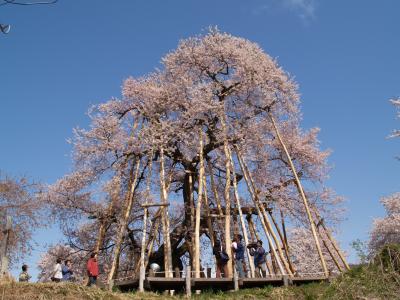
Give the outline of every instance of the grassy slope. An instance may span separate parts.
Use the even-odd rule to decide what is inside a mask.
[[[201,300],[212,299],[280,299],[284,300],[305,299],[333,299],[337,300],[358,299],[400,299],[400,245],[389,245],[368,265],[356,267],[337,278],[331,283],[310,284],[308,285],[276,288],[268,287],[260,289],[241,290],[237,292],[214,293],[204,292],[199,295],[194,295],[195,299]],[[16,299],[43,300],[61,299],[76,300],[95,300],[99,299],[110,300],[136,300],[141,299],[145,300],[156,299],[170,300],[184,298],[183,294],[173,297],[151,293],[140,294],[136,293],[124,294],[106,292],[96,288],[90,288],[73,284],[31,283],[2,282],[0,286],[0,300]]]

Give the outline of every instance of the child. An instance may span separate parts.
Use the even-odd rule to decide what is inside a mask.
[[[29,281],[31,277],[28,273],[28,265],[24,264],[22,266],[22,271],[19,276],[19,282],[29,282]]]

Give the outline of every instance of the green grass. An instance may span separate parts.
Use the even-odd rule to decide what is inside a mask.
[[[400,299],[400,245],[388,245],[378,254],[370,264],[356,267],[340,276],[330,283],[315,283],[298,286],[245,289],[235,292],[223,292],[203,291],[200,295],[192,294],[194,299],[199,300],[214,299],[218,300],[227,299],[249,300],[256,299],[297,300],[322,300],[391,299]],[[112,293],[95,288],[86,287],[75,284],[31,283],[18,283],[10,281],[0,283],[0,300],[20,299],[25,300],[58,300],[62,299],[73,300],[140,300],[147,300],[160,299],[164,300],[183,299],[186,295],[180,294],[172,297],[164,294],[152,293],[128,293],[124,294],[117,292]]]

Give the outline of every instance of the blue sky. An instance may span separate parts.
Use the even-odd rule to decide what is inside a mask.
[[[400,94],[400,48],[399,1],[256,0],[252,1],[226,0],[183,1],[85,0],[60,0],[57,4],[49,6],[0,6],[0,23],[12,24],[9,35],[0,35],[0,170],[15,175],[27,175],[36,180],[51,183],[71,169],[70,147],[65,140],[72,136],[72,127],[86,127],[88,123],[86,112],[89,106],[119,95],[122,80],[131,75],[136,76],[144,74],[159,66],[160,58],[175,47],[179,40],[205,31],[208,26],[218,26],[221,30],[255,41],[295,77],[300,86],[305,128],[317,126],[322,129],[320,136],[323,148],[333,149],[329,162],[334,166],[328,184],[339,194],[346,198],[347,215],[338,237],[345,249],[351,251],[348,243],[357,238],[366,239],[373,218],[384,215],[383,209],[379,203],[379,198],[399,190],[400,162],[394,158],[400,154],[400,141],[386,138],[394,128],[400,127],[393,108],[387,100]],[[39,245],[27,262],[34,266],[45,243],[59,240],[56,228],[36,233]],[[353,253],[350,260],[356,260]]]

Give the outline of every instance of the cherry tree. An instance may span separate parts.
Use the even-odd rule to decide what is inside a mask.
[[[262,225],[267,232],[272,225],[272,216],[283,215],[290,222],[297,222],[311,230],[319,247],[314,221],[336,221],[336,208],[342,199],[325,187],[324,180],[329,169],[326,162],[329,152],[319,150],[318,129],[302,130],[300,126],[301,117],[296,83],[256,43],[211,29],[208,34],[181,41],[177,48],[162,58],[162,69],[139,78],[128,78],[123,85],[121,99],[112,99],[91,109],[91,126],[89,130],[77,129],[71,142],[74,147],[74,171],[49,188],[49,200],[58,218],[67,222],[86,215],[96,214],[108,220],[105,228],[99,225],[98,240],[102,240],[102,227],[114,233],[114,248],[110,279],[118,267],[121,250],[130,230],[145,227],[143,232],[151,232],[147,245],[148,261],[159,263],[165,269],[181,268],[180,256],[187,255],[199,274],[200,236],[204,234],[212,243],[220,237],[229,255],[232,234],[247,231],[242,214],[239,221],[230,214],[239,207],[258,207],[262,222],[255,220],[255,227]],[[174,219],[172,210],[165,207],[150,209],[151,225],[142,224],[143,204],[156,202],[167,204],[172,199],[183,207],[183,215]],[[213,206],[220,216],[219,221],[209,218]],[[300,181],[307,181],[314,189],[304,188]],[[232,276],[232,265],[228,264],[228,276]],[[272,235],[273,242],[278,243],[277,236]],[[280,246],[279,257],[284,261]]]
[[[395,194],[382,198],[380,202],[381,202],[384,207],[386,211],[386,216],[382,218],[378,218],[374,220],[372,230],[370,234],[369,248],[371,253],[374,254],[378,252],[384,245],[392,243],[400,243],[400,193],[395,193]]]
[[[44,225],[43,218],[44,213],[43,204],[37,196],[36,198],[36,193],[40,190],[40,186],[32,182],[27,177],[14,178],[0,173],[0,222],[4,225],[7,216],[12,217],[12,227],[9,238],[8,254],[11,263],[15,263],[31,252],[33,246],[32,237],[34,229]],[[0,240],[3,240],[3,229],[0,233]]]

